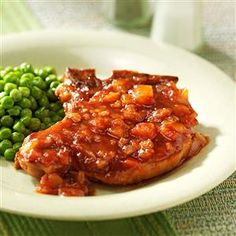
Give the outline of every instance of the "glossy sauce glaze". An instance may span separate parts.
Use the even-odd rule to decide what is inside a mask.
[[[196,113],[189,103],[187,90],[176,88],[177,77],[169,76],[148,75],[130,71],[114,71],[111,77],[103,81],[96,78],[94,70],[88,70],[66,69],[63,84],[58,87],[56,94],[64,106],[66,117],[48,129],[32,134],[26,138],[22,147],[16,156],[16,166],[22,168],[30,174],[39,177],[43,176],[37,189],[40,193],[57,194],[69,196],[74,195],[89,195],[94,192],[85,176],[95,180],[110,184],[124,185],[134,183],[159,175],[176,167],[185,159],[196,154],[207,143],[207,139],[199,133],[194,133],[191,128],[197,124]]]

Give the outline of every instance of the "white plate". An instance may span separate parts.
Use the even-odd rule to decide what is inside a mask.
[[[156,44],[144,38],[123,34],[104,32],[50,32],[26,33],[3,37],[1,53],[4,65],[18,65],[26,60],[36,66],[53,65],[61,74],[67,66],[83,68],[96,68],[98,75],[105,76],[111,74],[112,69],[129,69],[147,73],[168,74],[180,76],[179,87],[187,87],[190,92],[190,100],[193,106],[199,114],[200,130],[210,136],[210,143],[199,155],[187,162],[179,168],[159,179],[153,180],[143,185],[132,188],[121,188],[98,186],[97,196],[88,197],[62,197],[38,194],[34,192],[36,181],[22,171],[16,171],[11,163],[1,160],[1,210],[40,217],[69,220],[95,220],[110,219],[134,216],[159,211],[185,202],[197,197],[213,188],[228,177],[235,169],[234,133],[235,129],[234,124],[235,119],[234,94],[235,86],[231,79],[214,66],[200,58],[186,51],[168,45]]]

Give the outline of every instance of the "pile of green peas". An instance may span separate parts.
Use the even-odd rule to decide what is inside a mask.
[[[8,160],[13,161],[15,154],[21,146],[23,141],[26,136],[35,131],[38,131],[49,127],[64,117],[64,111],[60,103],[54,93],[56,88],[60,84],[55,69],[49,66],[42,68],[33,68],[31,64],[27,63],[23,63],[19,66],[13,67],[1,67],[0,70],[0,156],[4,156]]]

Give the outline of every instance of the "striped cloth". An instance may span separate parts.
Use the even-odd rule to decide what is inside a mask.
[[[1,0],[1,7],[0,11],[1,21],[2,26],[1,29],[2,33],[18,32],[23,31],[36,30],[41,28],[41,25],[38,20],[34,17],[29,9],[28,5],[26,5],[24,1],[13,1],[9,0],[9,1],[5,0]]]
[[[0,235],[7,236],[41,236],[65,235],[69,236],[80,235],[110,236],[115,235],[119,236],[132,235],[143,236],[188,235],[236,235],[236,193],[235,189],[236,183],[236,172],[233,175],[216,188],[199,198],[168,210],[144,216],[118,220],[95,222],[69,222],[39,219],[0,212]],[[37,30],[44,27],[42,21],[39,16],[32,13],[33,4],[39,2],[42,6],[42,1],[31,1],[27,2],[18,0],[16,1],[1,1],[0,15],[1,17],[1,34],[31,30]],[[233,73],[222,60],[220,63],[222,69],[229,70],[229,74],[233,75]],[[210,59],[215,58],[204,50],[198,53]],[[227,60],[224,62],[229,64]]]

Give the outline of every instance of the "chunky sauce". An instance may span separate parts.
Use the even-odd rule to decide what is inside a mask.
[[[92,191],[85,177],[86,172],[104,174],[120,171],[132,168],[140,163],[147,163],[151,160],[158,162],[182,150],[184,140],[192,135],[191,127],[197,124],[196,113],[189,104],[187,90],[176,88],[177,77],[148,75],[127,71],[115,71],[110,79],[103,81],[97,79],[93,70],[84,70],[68,69],[64,76],[64,83],[57,89],[56,94],[64,105],[66,117],[61,121],[46,130],[34,133],[27,137],[16,158],[16,163],[27,166],[29,173],[38,176],[42,176],[38,191],[43,193],[69,195],[90,195]]]

